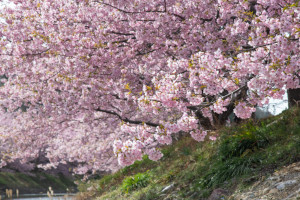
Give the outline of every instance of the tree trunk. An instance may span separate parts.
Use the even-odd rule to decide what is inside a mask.
[[[287,94],[288,92],[288,104],[289,108],[293,107],[294,106],[300,106],[300,88],[296,89],[288,89]]]

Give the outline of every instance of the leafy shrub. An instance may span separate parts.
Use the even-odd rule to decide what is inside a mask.
[[[138,173],[133,176],[128,177],[123,180],[122,187],[122,191],[126,193],[131,192],[129,191],[135,190],[140,188],[145,187],[149,184],[150,179],[150,175],[148,171],[144,173]]]
[[[256,151],[257,149],[266,147],[269,143],[269,140],[266,135],[267,130],[263,124],[262,125],[263,127],[254,126],[252,123],[250,123],[241,128],[236,130],[235,132],[236,134],[223,139],[219,147],[219,155],[221,160],[223,161],[230,158],[237,157],[243,157],[252,152]]]

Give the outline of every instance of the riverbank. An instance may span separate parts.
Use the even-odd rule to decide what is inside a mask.
[[[17,188],[20,194],[30,194],[47,193],[49,187],[51,187],[55,193],[66,193],[67,191],[72,192],[76,192],[76,186],[72,177],[67,177],[61,174],[55,175],[40,172],[38,173],[29,173],[27,174],[15,172],[16,173],[8,172],[0,172],[0,193],[5,195],[6,189],[12,189],[14,194]]]
[[[261,191],[251,191],[257,183],[264,187],[266,183],[261,181],[272,179],[271,177],[275,177],[279,179],[274,180],[274,188],[268,188],[263,192],[269,192],[278,190],[282,194],[288,194],[288,192],[297,192],[290,188],[295,186],[298,179],[286,177],[277,176],[276,172],[284,168],[284,166],[297,166],[300,159],[300,108],[294,108],[283,112],[282,114],[259,121],[250,120],[238,125],[234,125],[230,127],[225,127],[214,132],[219,136],[215,142],[208,139],[199,143],[189,137],[182,137],[172,145],[163,147],[162,150],[164,157],[157,162],[151,161],[145,156],[142,161],[137,161],[132,165],[124,168],[113,174],[104,176],[100,179],[95,179],[79,185],[80,192],[77,198],[89,200],[93,199],[102,200],[107,199],[114,200],[124,199],[136,200],[140,199],[147,200],[161,200],[182,199],[187,200],[198,199],[207,199],[211,200],[220,199],[236,199],[239,197],[245,197],[243,194],[250,191],[255,195]],[[277,199],[283,199],[289,196],[278,196],[272,195]],[[287,167],[287,169],[295,169],[295,167]],[[294,174],[295,170],[286,174]],[[282,183],[287,185],[281,188]]]

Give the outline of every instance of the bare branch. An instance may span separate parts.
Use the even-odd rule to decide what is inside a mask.
[[[140,125],[145,124],[149,126],[155,127],[159,126],[159,124],[151,122],[145,122],[138,120],[133,120],[126,118],[124,118],[119,114],[113,111],[106,110],[99,108],[97,108],[96,111],[105,113],[109,114],[114,115],[120,119],[122,121],[127,122],[131,124],[133,124]]]

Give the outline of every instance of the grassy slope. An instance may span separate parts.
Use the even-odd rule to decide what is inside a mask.
[[[173,145],[164,147],[163,149],[164,157],[158,162],[154,162],[145,157],[142,161],[138,161],[134,164],[121,170],[114,174],[108,175],[96,180],[91,180],[87,183],[82,183],[78,188],[83,192],[81,196],[82,199],[137,199],[206,199],[215,188],[223,188],[231,192],[237,189],[241,189],[246,188],[261,177],[269,174],[278,168],[287,164],[300,160],[300,109],[291,109],[278,116],[267,119],[257,122],[249,121],[237,126],[222,129],[218,131],[220,138],[216,141],[207,141],[198,143],[189,137],[182,138]],[[161,193],[162,189],[171,184],[175,186],[163,194]]]
[[[29,193],[36,193],[43,192],[43,193],[47,192],[47,191],[50,186],[53,188],[54,192],[66,192],[66,188],[71,188],[70,189],[75,187],[75,185],[71,179],[63,176],[56,176],[43,173],[37,173],[33,175],[28,175],[20,173],[16,173],[0,172],[0,188],[2,195],[6,188],[7,189],[19,189],[20,193],[20,194]]]

